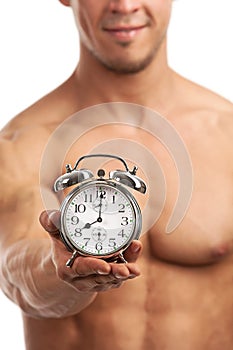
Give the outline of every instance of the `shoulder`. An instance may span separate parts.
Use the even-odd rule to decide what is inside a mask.
[[[58,88],[42,98],[15,117],[0,131],[0,180],[3,185],[10,182],[13,187],[22,183],[34,183],[39,181],[39,172],[41,163],[41,159],[45,148],[50,138],[57,126],[73,113],[75,107],[69,102],[69,92],[65,83]]]
[[[13,160],[19,164],[22,161],[29,160],[32,164],[36,162],[49,137],[59,124],[63,122],[66,117],[69,116],[69,106],[65,105],[65,101],[67,100],[68,90],[66,87],[66,82],[45,96],[13,118],[10,121],[0,132],[0,159],[8,162]],[[73,111],[71,109],[70,115]]]
[[[2,186],[6,185],[14,188],[18,183],[19,187],[23,183],[28,183],[29,184],[36,179],[39,167],[41,155],[43,151],[43,145],[46,141],[48,134],[45,128],[41,126],[36,126],[28,125],[17,127],[5,127],[0,134],[0,162],[1,166],[0,173],[0,177]]]
[[[209,123],[212,128],[216,130],[228,139],[232,144],[233,138],[233,104],[229,101],[223,97],[216,94],[208,90],[206,92],[204,88],[203,94],[203,98],[206,98],[206,113],[205,118],[207,123]]]
[[[221,130],[232,136],[233,136],[233,103],[222,96],[204,87],[190,81],[178,75],[178,83],[179,95],[182,99],[182,103],[184,107],[184,114],[187,119],[194,119],[196,124],[204,125],[214,129],[218,128],[220,132]]]
[[[51,99],[47,95],[13,118],[9,122],[0,132],[0,164],[2,165],[0,171],[0,176],[3,176],[3,172],[14,170],[15,178],[19,181],[21,177],[26,177],[28,173],[31,175],[37,171],[40,163],[40,159],[44,148],[52,132],[57,126],[54,116],[55,112],[51,113],[53,109]]]

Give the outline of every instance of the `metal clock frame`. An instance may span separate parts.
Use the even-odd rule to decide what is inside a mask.
[[[61,231],[60,233],[63,240],[68,249],[74,253],[79,254],[83,256],[90,256],[96,258],[103,258],[107,260],[118,257],[125,250],[134,239],[138,239],[140,235],[142,227],[142,217],[140,208],[135,198],[131,193],[124,185],[120,184],[116,181],[111,179],[101,179],[103,178],[95,179],[92,178],[81,183],[72,190],[70,192],[66,197],[63,202],[61,206]],[[64,220],[68,205],[72,200],[75,195],[84,190],[95,185],[101,185],[114,188],[121,192],[128,198],[131,203],[133,210],[135,219],[134,226],[132,234],[125,244],[116,251],[110,254],[94,255],[92,253],[84,252],[72,241],[66,231]]]

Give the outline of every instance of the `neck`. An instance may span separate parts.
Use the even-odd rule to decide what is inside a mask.
[[[83,47],[81,47],[81,51],[79,64],[74,74],[78,89],[78,93],[83,106],[87,106],[91,104],[95,104],[109,102],[124,102],[135,103],[159,110],[164,111],[167,109],[167,101],[171,101],[171,97],[174,91],[174,83],[173,85],[174,76],[173,71],[167,66],[166,41],[164,41],[150,65],[142,71],[134,74],[121,74],[113,72],[104,67],[100,62]]]

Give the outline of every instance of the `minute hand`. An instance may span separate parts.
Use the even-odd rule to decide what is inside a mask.
[[[102,208],[102,203],[103,195],[101,192],[100,196],[99,211],[99,216],[97,220],[99,222],[103,221],[102,220],[101,216],[102,210],[101,212]]]

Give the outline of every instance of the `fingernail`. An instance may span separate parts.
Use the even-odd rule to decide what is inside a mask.
[[[122,275],[118,273],[117,272],[114,276],[118,279],[121,279],[127,277],[124,275]]]
[[[97,273],[100,275],[107,275],[110,273],[105,271],[99,270],[97,270]]]
[[[135,253],[138,253],[140,251],[141,247],[137,245],[132,247],[132,251]]]

